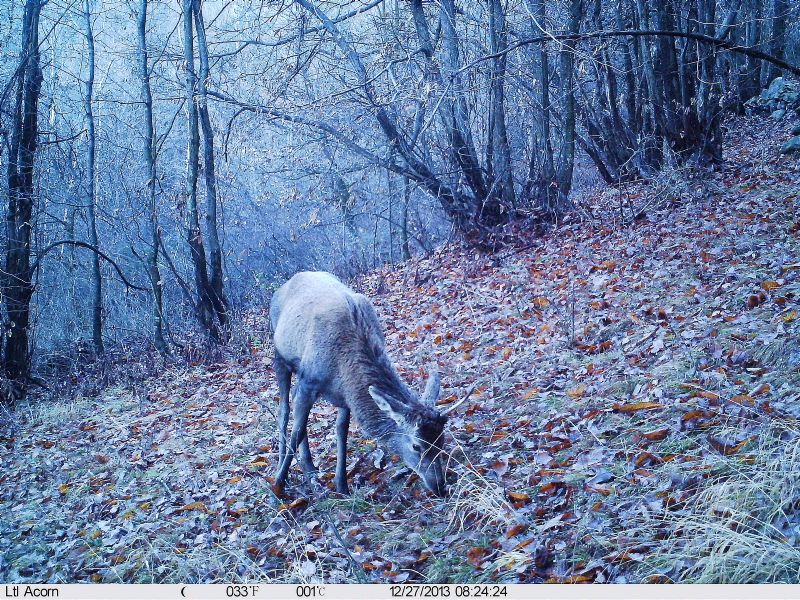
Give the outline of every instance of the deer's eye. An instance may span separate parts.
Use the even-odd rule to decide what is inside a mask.
[[[412,445],[412,449],[416,452],[419,453],[423,452],[421,451],[423,450],[421,445],[417,443],[413,443]]]

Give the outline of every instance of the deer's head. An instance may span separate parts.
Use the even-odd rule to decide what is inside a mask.
[[[397,424],[397,430],[393,438],[394,445],[406,464],[420,476],[429,490],[439,496],[446,496],[446,485],[442,443],[444,427],[448,418],[434,408],[440,392],[440,381],[438,373],[434,372],[429,378],[424,391],[419,400],[415,399],[411,402],[404,402],[380,391],[374,386],[369,386],[369,394],[381,410]]]

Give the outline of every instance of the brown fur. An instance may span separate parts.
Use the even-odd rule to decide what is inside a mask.
[[[322,396],[340,408],[340,419],[347,422],[351,411],[366,433],[400,452],[415,470],[435,461],[431,457],[440,451],[441,437],[445,419],[429,405],[421,403],[416,396],[400,379],[385,350],[383,334],[374,308],[366,297],[351,290],[330,274],[321,272],[303,272],[295,275],[274,294],[270,310],[276,358],[276,372],[285,379],[281,402],[288,405],[288,380],[291,372],[297,375],[295,394],[295,423],[310,408],[317,396]],[[286,431],[278,431],[282,441],[278,482],[282,485],[295,449],[301,443],[301,461],[307,470],[313,469],[305,433],[295,428],[289,448],[285,448]],[[337,464],[337,489],[347,489],[340,470],[345,466]],[[444,480],[439,471],[435,476],[426,472],[421,474],[428,484],[428,479]],[[442,493],[444,481],[434,481],[433,486],[438,493]],[[419,458],[411,449],[421,445],[424,450]],[[337,427],[340,445],[346,443],[346,427],[343,437]],[[285,417],[279,417],[279,428],[284,429]],[[429,467],[441,471],[439,463]],[[336,463],[344,460],[341,452]],[[430,394],[438,394],[438,385]]]

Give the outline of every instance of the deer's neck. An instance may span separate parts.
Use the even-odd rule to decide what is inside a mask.
[[[383,442],[389,442],[398,431],[398,427],[394,420],[379,408],[369,393],[369,387],[373,386],[382,392],[401,401],[406,399],[409,392],[400,379],[388,357],[384,354],[377,356],[361,355],[354,353],[347,358],[347,376],[343,377],[344,390],[348,405],[353,415],[367,435]]]

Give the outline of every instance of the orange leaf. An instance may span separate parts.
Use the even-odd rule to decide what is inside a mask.
[[[477,568],[480,568],[488,552],[487,548],[477,547],[472,547],[467,553],[468,560],[471,564]]]
[[[514,547],[514,550],[520,550],[526,547],[535,541],[537,539],[534,537],[530,537],[526,539],[525,539],[519,543]]]
[[[652,402],[638,402],[640,403],[620,404],[613,404],[613,410],[618,412],[629,413],[645,410],[664,408],[663,404]]]
[[[682,415],[681,420],[684,424],[685,423],[691,420],[701,418],[706,416],[705,411],[701,410],[692,410]]]
[[[616,268],[617,264],[615,261],[611,260],[607,260],[602,263],[602,268],[608,271],[612,271]]]
[[[771,391],[771,386],[767,383],[763,383],[750,393],[753,396],[757,396],[765,394]]]
[[[510,526],[506,531],[506,537],[510,539],[518,535],[526,530],[526,525],[519,523]]]
[[[781,319],[787,324],[792,322],[797,318],[798,314],[797,310],[792,310],[782,315],[781,314]]]
[[[183,506],[177,509],[177,512],[195,511],[209,512],[207,507],[203,502],[197,501],[198,502],[193,502]]]
[[[771,291],[781,287],[781,284],[776,281],[770,280],[768,280],[761,283],[761,287],[766,291]]]
[[[535,307],[540,308],[545,308],[552,304],[550,300],[542,296],[538,296],[533,298],[532,303]]]
[[[663,428],[644,433],[643,436],[646,439],[650,441],[660,441],[666,438],[669,433],[669,428]]]
[[[758,436],[753,436],[735,444],[729,444],[728,442],[719,440],[709,435],[707,439],[712,447],[719,452],[727,456],[734,454],[738,452],[756,438]]]
[[[657,456],[649,452],[646,451],[641,453],[635,458],[634,463],[635,467],[641,467],[648,464],[656,464],[663,463],[663,460]]]
[[[747,394],[742,395],[737,395],[731,398],[731,402],[752,406],[755,402],[753,398]]]
[[[307,498],[300,497],[296,499],[290,503],[281,505],[280,510],[293,510],[302,508],[308,505],[309,502]]]
[[[508,496],[514,503],[518,503],[525,504],[531,501],[530,495],[524,492],[518,492],[508,491]]]
[[[67,483],[63,484],[60,484],[58,488],[60,493],[62,494],[66,494],[69,490],[71,486]]]
[[[491,469],[497,473],[498,477],[502,477],[508,470],[508,466],[509,462],[507,459],[497,459],[492,465]]]
[[[593,583],[595,576],[594,574],[580,574],[582,575],[566,576],[562,577],[558,576],[554,576],[547,580],[546,583],[555,584],[566,584],[589,583]]]
[[[587,389],[587,384],[579,384],[579,385],[571,389],[566,392],[569,397],[574,398],[578,398],[582,397],[585,393]]]

